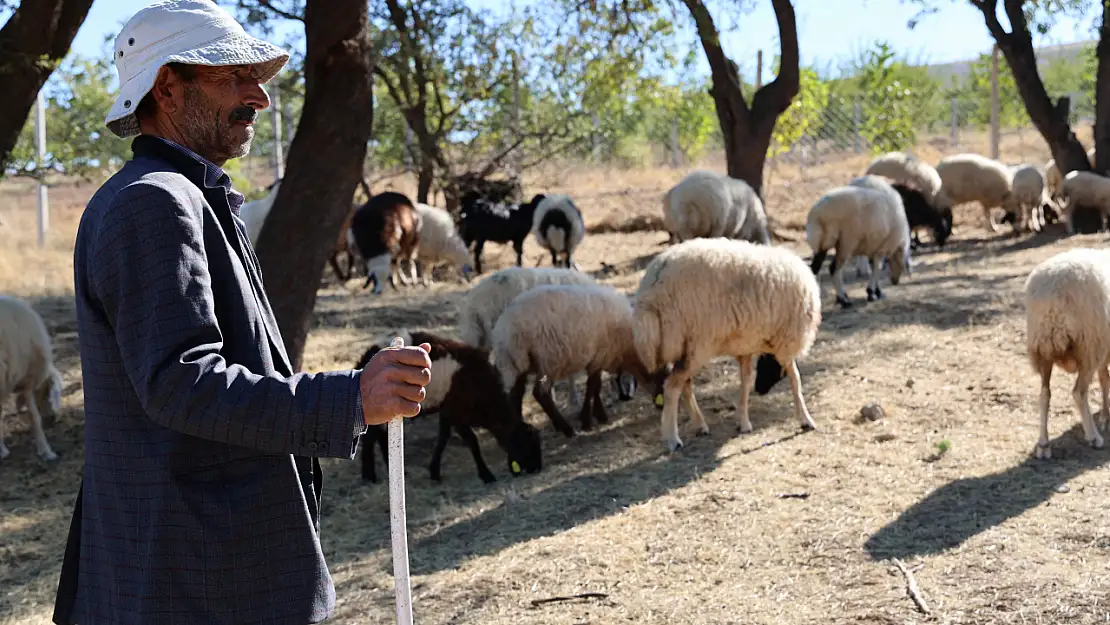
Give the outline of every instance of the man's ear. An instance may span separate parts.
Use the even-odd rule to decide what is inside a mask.
[[[162,66],[159,70],[150,93],[157,103],[159,108],[168,113],[177,112],[183,97],[183,83],[180,77],[168,67]]]

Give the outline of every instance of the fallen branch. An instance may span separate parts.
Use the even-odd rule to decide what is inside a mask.
[[[530,604],[534,607],[550,603],[576,600],[577,599],[607,599],[609,594],[593,592],[589,592],[566,596],[559,596],[541,599],[533,599]]]
[[[906,581],[907,593],[916,605],[920,612],[924,614],[930,614],[930,610],[921,594],[912,571],[908,568],[898,559],[894,557],[893,562],[902,573]]]

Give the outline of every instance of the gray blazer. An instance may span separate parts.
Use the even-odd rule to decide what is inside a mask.
[[[334,609],[335,592],[318,539],[322,473],[317,457],[353,458],[358,435],[364,431],[357,371],[293,374],[267,299],[254,253],[245,234],[227,176],[219,168],[170,142],[142,135],[133,142],[134,157],[93,195],[80,221],[74,257],[75,293],[85,400],[85,465],[63,563],[54,617],[57,624],[303,624],[323,621]]]

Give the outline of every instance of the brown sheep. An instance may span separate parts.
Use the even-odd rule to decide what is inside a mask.
[[[391,191],[377,194],[353,213],[351,220],[351,229],[356,248],[366,264],[367,280],[363,288],[374,282],[373,293],[380,294],[382,290],[382,280],[387,273],[391,286],[396,288],[395,268],[399,259],[415,257],[419,242],[420,218],[411,200],[403,194]],[[403,284],[415,284],[416,277],[414,268],[411,278],[400,277]]]

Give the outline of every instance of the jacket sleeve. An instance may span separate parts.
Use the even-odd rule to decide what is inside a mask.
[[[359,371],[300,373],[287,378],[275,374],[262,377],[238,364],[230,364],[222,357],[223,333],[215,313],[203,235],[202,204],[155,182],[141,181],[121,189],[106,212],[91,250],[89,283],[113,328],[126,373],[147,415],[162,426],[200,438],[256,449],[268,453],[324,457],[353,458],[360,429],[355,419],[360,402]]]

